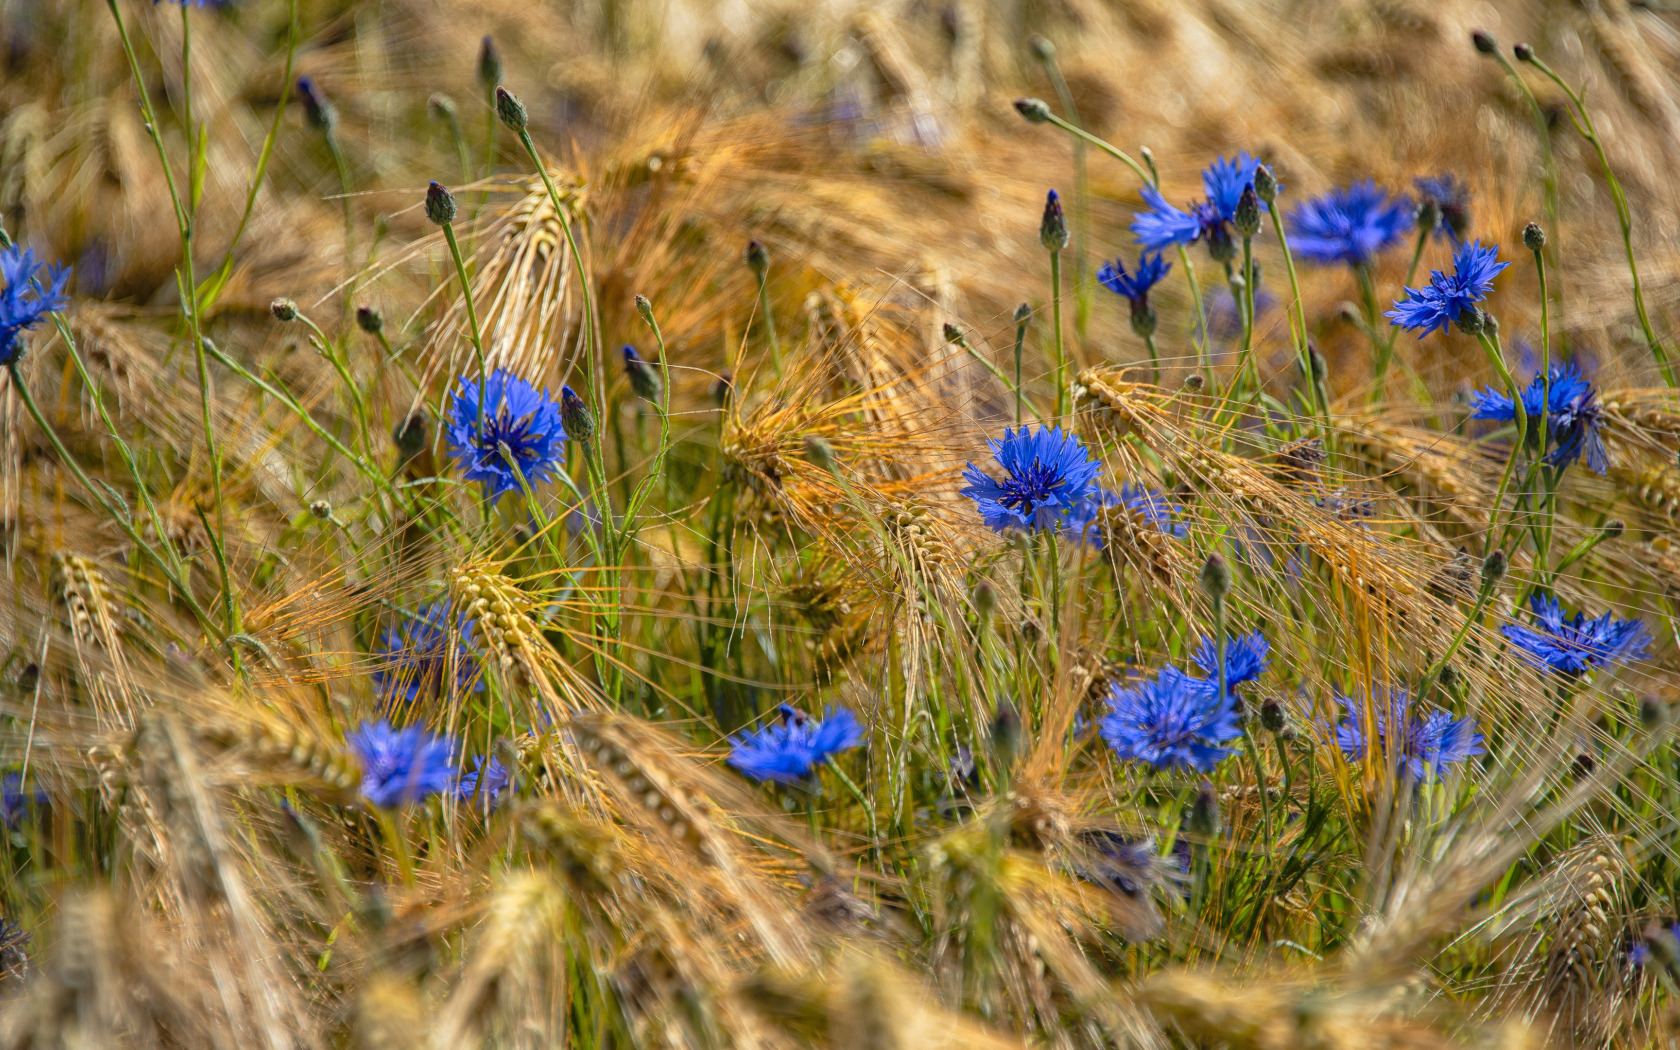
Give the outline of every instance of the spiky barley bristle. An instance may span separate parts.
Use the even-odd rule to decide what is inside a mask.
[[[277,718],[261,716],[248,709],[205,712],[193,722],[193,731],[199,738],[244,755],[263,768],[288,771],[314,781],[331,791],[347,793],[354,790],[361,781],[361,770],[351,756],[305,727]]]
[[[97,566],[88,560],[69,552],[58,552],[53,555],[53,581],[55,591],[65,604],[72,633],[78,643],[89,643],[111,650],[117,649],[110,593]]]
[[[538,604],[537,600],[500,572],[483,563],[470,563],[455,568],[451,574],[451,586],[457,607],[481,628],[484,642],[495,655],[503,668],[511,667],[518,655],[532,646],[539,633],[531,617]]]

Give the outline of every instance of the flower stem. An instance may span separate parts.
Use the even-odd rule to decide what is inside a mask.
[[[1060,420],[1066,410],[1067,387],[1065,371],[1065,351],[1062,328],[1061,275],[1061,254],[1059,250],[1051,250],[1050,255],[1052,293],[1052,339],[1054,351],[1056,388],[1054,418]]]
[[[443,223],[442,227],[458,277],[469,322],[470,335],[479,377],[478,387],[477,430],[480,435],[486,434],[486,405],[488,370],[473,296],[461,251],[451,223]]]
[[[1495,529],[1501,507],[1516,463],[1526,445],[1528,431],[1526,410],[1521,391],[1505,363],[1497,335],[1489,336],[1485,329],[1477,332],[1477,338],[1513,400],[1516,429],[1515,440],[1492,504],[1488,530],[1491,537]]]

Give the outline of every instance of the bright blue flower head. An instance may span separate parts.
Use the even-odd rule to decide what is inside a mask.
[[[1231,695],[1222,698],[1205,681],[1191,678],[1176,668],[1166,667],[1155,678],[1127,688],[1116,684],[1109,696],[1110,711],[1099,722],[1101,736],[1121,759],[1145,762],[1159,769],[1191,769],[1208,773],[1235,751],[1221,745],[1242,735]]]
[[[1374,712],[1377,750],[1395,754],[1397,762],[1413,781],[1421,782],[1442,776],[1447,767],[1485,753],[1474,718],[1454,719],[1446,712],[1437,710],[1421,715],[1411,708],[1407,694],[1402,690],[1390,690],[1386,705],[1380,702]],[[1363,759],[1368,748],[1362,705],[1349,697],[1337,697],[1347,717],[1334,729],[1338,745],[1350,762]]]
[[[363,723],[346,736],[346,742],[360,763],[364,774],[360,789],[362,796],[375,807],[389,809],[419,801],[451,789],[456,779],[453,744],[447,739],[434,736],[418,725],[396,730],[385,720]]]
[[[1145,184],[1139,193],[1149,210],[1136,214],[1130,227],[1137,242],[1145,248],[1157,251],[1174,244],[1188,244],[1205,237],[1210,242],[1210,250],[1230,243],[1230,224],[1244,188],[1251,185],[1260,162],[1241,151],[1235,159],[1218,158],[1202,173],[1206,200],[1191,205],[1189,212],[1168,203],[1154,186]]]
[[[1170,501],[1159,491],[1125,481],[1118,494],[1094,484],[1090,495],[1068,513],[1062,524],[1063,530],[1081,542],[1087,542],[1100,551],[1105,544],[1099,529],[1095,528],[1098,513],[1103,507],[1124,506],[1134,515],[1156,530],[1180,538],[1188,535],[1188,529],[1176,518],[1182,509]]]
[[[451,453],[464,468],[466,480],[486,483],[492,501],[504,493],[521,491],[520,475],[529,486],[554,477],[563,462],[566,433],[561,423],[560,406],[542,392],[506,370],[498,369],[487,378],[484,400],[484,432],[479,431],[479,387],[472,379],[462,377],[447,424]]]
[[[1135,272],[1128,273],[1121,260],[1102,263],[1096,274],[1096,279],[1105,287],[1135,304],[1147,304],[1150,289],[1162,280],[1171,268],[1171,264],[1164,262],[1159,251],[1152,255],[1146,253],[1141,254]]]
[[[46,793],[38,790],[33,792],[25,791],[22,785],[21,773],[14,771],[5,774],[0,780],[0,820],[6,828],[15,829],[26,814],[31,810],[47,804],[48,799]]]
[[[384,631],[378,653],[387,663],[373,674],[373,681],[382,699],[388,702],[412,703],[421,696],[437,696],[443,694],[450,660],[454,661],[455,689],[460,692],[482,689],[481,656],[473,646],[475,622],[463,615],[452,616],[448,602],[432,602],[422,608],[416,617],[405,616]],[[455,638],[451,652],[451,619]]]
[[[42,265],[36,261],[33,251],[15,245],[0,251],[0,276],[5,286],[0,291],[0,366],[16,362],[23,352],[21,333],[36,326],[51,313],[63,310],[70,301],[65,293],[70,273],[68,268],[54,264],[48,268],[45,280],[35,284],[35,275]]]
[[[1259,629],[1248,635],[1234,635],[1227,640],[1225,659],[1227,688],[1234,694],[1237,686],[1255,680],[1269,668],[1269,643]],[[1193,656],[1193,662],[1206,677],[1208,684],[1217,688],[1218,668],[1218,650],[1214,638],[1204,636]]]
[[[1006,471],[1002,480],[995,480],[970,462],[963,473],[968,484],[960,493],[974,500],[986,525],[999,532],[1015,527],[1033,530],[1054,528],[1091,493],[1100,464],[1091,458],[1078,437],[1063,433],[1060,428],[1040,429],[1005,430],[1003,439],[988,442],[996,460]]]
[[[1419,332],[1419,339],[1435,330],[1443,330],[1466,310],[1484,299],[1491,287],[1494,277],[1510,264],[1497,261],[1498,246],[1482,247],[1479,240],[1461,246],[1455,256],[1453,274],[1449,276],[1440,271],[1432,271],[1430,284],[1421,289],[1406,288],[1408,298],[1394,303],[1394,309],[1385,314],[1394,325]]]
[[[864,730],[850,710],[829,710],[820,722],[786,704],[778,706],[779,719],[756,733],[743,734],[730,738],[734,748],[726,761],[744,774],[757,780],[767,780],[786,785],[798,784],[812,776],[818,766],[828,761],[839,752],[860,746],[865,740]]]
[[[502,794],[508,787],[511,779],[508,770],[498,759],[491,756],[481,796],[478,783],[480,772],[484,767],[484,758],[480,756],[474,760],[472,769],[461,771],[457,786],[457,796],[462,802],[482,807],[486,810],[493,809],[498,805]]]
[[[1537,667],[1570,677],[1578,677],[1593,669],[1615,662],[1628,662],[1646,658],[1653,639],[1643,622],[1636,618],[1618,620],[1608,611],[1596,619],[1587,621],[1583,612],[1577,612],[1571,618],[1555,599],[1546,594],[1531,594],[1530,603],[1538,629],[1516,624],[1504,625],[1501,630],[1523,658]]]
[[[1544,402],[1548,430],[1553,447],[1546,457],[1547,462],[1562,470],[1585,455],[1588,468],[1601,475],[1608,471],[1608,455],[1600,433],[1602,408],[1596,401],[1597,391],[1574,364],[1558,364],[1551,367],[1549,391],[1542,376],[1536,375],[1522,394],[1525,411],[1530,420],[1537,420]],[[1508,394],[1488,388],[1474,395],[1471,418],[1511,422],[1515,417],[1515,403]]]
[[[1413,183],[1422,201],[1435,204],[1438,216],[1432,233],[1455,244],[1461,244],[1470,224],[1469,187],[1449,172],[1440,176],[1415,178]]]
[[[1343,263],[1354,266],[1370,264],[1380,252],[1404,238],[1414,225],[1416,208],[1405,197],[1392,197],[1369,179],[1298,204],[1289,214],[1291,250],[1304,258],[1322,264]]]

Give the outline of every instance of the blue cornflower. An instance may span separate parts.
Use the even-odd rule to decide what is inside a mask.
[[[1171,263],[1165,263],[1159,251],[1152,255],[1146,252],[1141,254],[1135,271],[1129,273],[1120,259],[1102,264],[1096,274],[1097,280],[1111,291],[1129,300],[1135,307],[1139,304],[1147,305],[1149,292],[1153,286],[1161,281],[1171,268]]]
[[[1470,222],[1468,187],[1449,172],[1439,176],[1414,178],[1414,186],[1422,200],[1434,204],[1437,210],[1438,217],[1432,232],[1457,244],[1462,242],[1464,233],[1468,230]]]
[[[1207,197],[1186,211],[1169,203],[1153,185],[1145,184],[1139,193],[1149,210],[1135,215],[1130,227],[1137,242],[1147,249],[1159,250],[1174,244],[1188,244],[1205,237],[1216,256],[1231,247],[1230,225],[1243,190],[1251,184],[1260,162],[1245,152],[1240,152],[1235,159],[1217,158],[1202,174]]]
[[[1596,401],[1597,393],[1591,383],[1574,364],[1556,364],[1550,369],[1550,388],[1538,373],[1522,394],[1525,411],[1529,420],[1537,420],[1544,403],[1548,430],[1553,446],[1545,461],[1562,470],[1585,455],[1588,468],[1601,475],[1608,471],[1608,454],[1600,433],[1602,408]],[[1474,395],[1471,418],[1511,422],[1515,417],[1515,403],[1508,394],[1488,388]]]
[[[986,525],[999,532],[1012,528],[1041,529],[1054,528],[1091,493],[1100,464],[1091,458],[1079,438],[1058,428],[1040,429],[1005,430],[1003,439],[988,442],[996,460],[1005,470],[1004,480],[996,481],[970,462],[963,473],[969,483],[960,493],[974,500]]]
[[[1117,494],[1099,485],[1094,486],[1089,496],[1069,511],[1062,524],[1062,529],[1081,542],[1088,542],[1099,551],[1105,546],[1100,530],[1095,527],[1099,511],[1105,507],[1124,506],[1136,517],[1158,531],[1180,538],[1188,534],[1188,528],[1176,518],[1182,509],[1170,501],[1159,491],[1125,481]]]
[[[509,772],[499,759],[491,756],[485,778],[482,797],[478,792],[479,773],[484,767],[484,758],[480,756],[474,760],[472,769],[461,771],[457,786],[457,797],[464,802],[482,805],[486,810],[495,808],[499,803],[501,794],[509,786],[511,779]]]
[[[1578,677],[1590,670],[1616,662],[1628,662],[1645,658],[1653,640],[1646,626],[1637,618],[1618,620],[1608,611],[1596,619],[1586,620],[1584,612],[1576,612],[1571,618],[1555,599],[1547,595],[1536,593],[1529,598],[1538,629],[1518,624],[1504,625],[1501,629],[1523,658],[1542,670],[1550,670],[1569,677]]]
[[[1415,207],[1405,197],[1393,197],[1368,179],[1298,204],[1289,214],[1291,250],[1308,260],[1323,264],[1344,263],[1353,266],[1369,265],[1380,252],[1402,239],[1415,223]]]
[[[1379,752],[1385,750],[1395,754],[1397,763],[1415,782],[1440,777],[1448,766],[1485,753],[1474,718],[1455,719],[1446,712],[1438,710],[1422,715],[1411,709],[1408,696],[1403,690],[1389,690],[1386,704],[1381,704],[1373,711]],[[1368,751],[1364,717],[1359,702],[1347,697],[1337,697],[1347,716],[1335,729],[1337,744],[1350,761],[1362,759]]]
[[[69,269],[55,263],[48,267],[46,280],[36,286],[35,275],[42,265],[36,261],[33,251],[15,245],[0,251],[0,276],[6,284],[0,291],[0,365],[9,366],[18,360],[23,351],[22,332],[36,326],[51,313],[63,310],[70,301],[65,293],[70,273]]]
[[[1126,688],[1117,683],[1108,695],[1110,710],[1099,722],[1101,736],[1121,759],[1146,762],[1158,769],[1192,769],[1208,773],[1235,751],[1221,744],[1242,735],[1232,696],[1218,697],[1217,690],[1171,666],[1163,668],[1157,677]]]
[[[40,791],[28,792],[23,789],[21,773],[14,771],[5,774],[0,780],[0,821],[8,828],[16,828],[27,812],[46,804],[48,800],[47,793]]]
[[[361,795],[374,806],[388,809],[415,802],[450,789],[456,778],[453,743],[447,739],[434,736],[418,725],[396,730],[385,719],[377,722],[364,722],[346,736],[346,742],[362,766],[364,775],[360,787]]]
[[[550,479],[562,465],[567,434],[561,422],[560,406],[548,397],[546,390],[539,390],[506,370],[497,369],[486,380],[483,402],[484,430],[479,429],[479,386],[471,379],[462,377],[447,426],[451,454],[463,465],[467,480],[485,482],[492,500],[509,491],[521,491],[521,476],[529,486]]]
[[[387,662],[371,676],[380,695],[388,700],[412,703],[422,695],[439,695],[443,692],[450,659],[455,663],[455,686],[458,691],[482,689],[481,658],[474,646],[475,621],[462,615],[453,615],[448,602],[432,602],[423,607],[417,616],[405,616],[384,631],[378,653]]]
[[[845,709],[829,710],[819,722],[787,704],[778,706],[779,722],[773,722],[757,733],[743,734],[730,738],[734,748],[726,761],[744,774],[757,780],[767,780],[786,785],[797,784],[811,777],[818,766],[828,761],[839,752],[860,746],[865,740],[865,731],[851,711]]]
[[[1225,658],[1226,680],[1227,689],[1234,694],[1237,686],[1255,680],[1269,668],[1269,643],[1258,628],[1249,635],[1235,635],[1227,639]],[[1218,669],[1218,651],[1215,639],[1204,635],[1192,658],[1194,664],[1204,674],[1209,685],[1217,689]]]
[[[1492,284],[1493,278],[1510,264],[1497,261],[1498,246],[1482,247],[1479,240],[1461,246],[1455,255],[1453,275],[1449,276],[1440,271],[1432,271],[1430,284],[1421,289],[1407,288],[1407,299],[1394,302],[1394,309],[1385,314],[1393,324],[1409,330],[1419,330],[1419,338],[1458,320],[1463,312],[1484,299]]]

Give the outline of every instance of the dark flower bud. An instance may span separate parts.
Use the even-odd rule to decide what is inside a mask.
[[[1206,238],[1208,253],[1215,262],[1228,263],[1236,258],[1236,248],[1231,235],[1231,231],[1227,224],[1221,222],[1209,229]]]
[[[1494,55],[1498,49],[1496,41],[1490,33],[1481,29],[1474,29],[1471,35],[1472,42],[1476,50],[1485,55]]]
[[[1209,554],[1201,570],[1200,579],[1202,589],[1214,602],[1221,602],[1229,594],[1231,587],[1231,574],[1225,559],[1220,554]]]
[[[300,76],[296,82],[296,90],[305,109],[306,119],[310,127],[323,131],[330,131],[336,123],[336,111],[321,92],[310,76]]]
[[[428,100],[428,114],[433,119],[447,122],[453,119],[457,112],[457,107],[452,98],[445,94],[437,93],[430,96]]]
[[[1037,124],[1047,122],[1051,116],[1051,112],[1048,106],[1043,100],[1035,98],[1018,98],[1013,103],[1014,107],[1020,115],[1030,123]]]
[[[1438,676],[1438,680],[1443,687],[1449,690],[1453,688],[1458,680],[1458,673],[1452,664],[1446,664],[1442,666]]]
[[[1260,705],[1259,719],[1261,726],[1268,732],[1277,733],[1282,731],[1286,723],[1285,715],[1281,704],[1274,698],[1269,698]]]
[[[296,302],[287,298],[277,298],[272,301],[270,305],[271,312],[276,319],[282,322],[292,322],[298,317],[298,308]]]
[[[1020,746],[1022,734],[1022,723],[1020,715],[1014,704],[1007,699],[999,700],[990,729],[991,740],[994,751],[1001,765],[1006,768],[1012,764]]]
[[[634,298],[634,306],[641,319],[650,326],[654,326],[654,320],[651,302],[645,295],[637,294]]]
[[[561,420],[563,428],[570,439],[581,442],[587,442],[595,433],[595,420],[583,399],[567,384],[561,390]]]
[[[1187,392],[1192,393],[1196,393],[1200,392],[1205,384],[1205,377],[1200,373],[1192,373],[1185,378],[1181,387]]]
[[[394,429],[392,437],[394,443],[404,459],[411,459],[423,450],[428,441],[427,422],[424,413],[416,411]]]
[[[1415,221],[1418,229],[1424,231],[1433,231],[1440,222],[1441,214],[1439,201],[1432,197],[1424,197],[1418,208]]]
[[[1158,189],[1160,182],[1160,177],[1155,157],[1150,147],[1145,145],[1140,147],[1140,153],[1151,174],[1151,181]]]
[[[1158,320],[1156,313],[1146,296],[1130,301],[1130,322],[1132,330],[1141,338],[1148,338],[1153,335],[1156,329]]]
[[[639,397],[651,402],[659,401],[662,388],[661,378],[652,366],[642,358],[633,346],[625,345],[622,350],[627,378],[633,392]]]
[[[520,99],[504,87],[498,86],[495,91],[496,111],[501,122],[508,128],[518,133],[525,130],[528,123],[526,107]]]
[[[1056,56],[1056,48],[1053,42],[1041,35],[1035,34],[1028,39],[1029,46],[1035,58],[1041,61],[1046,61]]]
[[[950,322],[944,322],[942,329],[944,339],[949,342],[961,342],[965,337],[965,331],[959,326]]]
[[[1513,46],[1513,52],[1518,61],[1529,62],[1535,61],[1535,52],[1531,45],[1525,42],[1520,42]]]
[[[1345,323],[1356,326],[1362,324],[1362,319],[1357,309],[1352,303],[1342,302],[1338,308],[1338,317]]]
[[[1309,364],[1312,371],[1311,379],[1316,384],[1321,384],[1327,381],[1328,369],[1327,362],[1323,355],[1315,346],[1309,345],[1308,350]]]
[[[1485,556],[1482,567],[1481,576],[1484,586],[1490,587],[1498,582],[1505,573],[1507,565],[1506,557],[1502,550],[1496,548]]]
[[[357,308],[356,313],[356,321],[359,327],[366,333],[376,335],[382,331],[384,323],[382,313],[375,307],[364,305]]]
[[[450,191],[436,181],[432,181],[426,195],[425,208],[428,219],[438,225],[445,225],[453,222],[457,214],[457,204]]]
[[[1269,204],[1274,202],[1280,188],[1274,174],[1266,164],[1260,164],[1256,169],[1254,176],[1253,188],[1260,199]]]
[[[1057,192],[1053,189],[1048,192],[1039,233],[1041,244],[1047,251],[1060,252],[1069,243],[1069,232],[1064,212]]]
[[[322,499],[311,502],[309,509],[312,516],[318,520],[326,521],[332,517],[333,507],[329,501]]]
[[[1645,696],[1640,701],[1639,710],[1641,723],[1646,730],[1653,732],[1662,727],[1667,720],[1668,714],[1667,706],[1654,696]]]
[[[1205,839],[1210,839],[1218,835],[1222,827],[1222,815],[1219,797],[1210,780],[1203,779],[1199,785],[1188,816],[1187,828],[1192,834]]]
[[[1016,307],[1013,316],[1013,320],[1018,326],[1027,324],[1030,320],[1033,312],[1030,304],[1023,302]]]
[[[998,595],[996,587],[990,579],[982,578],[976,584],[973,590],[972,599],[977,615],[981,622],[989,621],[995,610],[998,602]]]
[[[1546,235],[1544,230],[1538,223],[1530,222],[1524,227],[1522,236],[1525,247],[1534,252],[1540,251],[1546,245]]]
[[[805,436],[803,442],[804,456],[807,461],[832,474],[838,471],[832,444],[820,435],[811,434]]]
[[[502,82],[504,69],[502,59],[498,49],[491,35],[486,34],[482,39],[478,62],[478,80],[487,92]]]
[[[711,394],[714,401],[719,407],[725,406],[734,395],[734,383],[732,371],[726,369],[720,372],[711,389]]]
[[[1573,776],[1577,779],[1585,779],[1591,776],[1596,772],[1597,760],[1595,756],[1587,752],[1583,751],[1576,756],[1572,764],[1571,771]]]
[[[1483,329],[1486,334],[1491,337],[1498,337],[1500,326],[1497,316],[1485,311],[1480,311]]]
[[[1611,519],[1602,528],[1602,534],[1603,540],[1610,541],[1618,539],[1625,533],[1625,523],[1619,519]]]
[[[767,271],[769,264],[769,254],[762,242],[756,239],[751,239],[748,243],[744,255],[745,261],[748,267],[755,276],[763,278]]]
[[[1246,238],[1251,238],[1259,233],[1261,220],[1260,211],[1260,202],[1255,187],[1251,184],[1244,188],[1239,198],[1233,217],[1233,224],[1238,234]]]
[[[1488,316],[1478,307],[1471,305],[1463,308],[1455,322],[1456,327],[1465,334],[1474,336],[1482,333]]]

